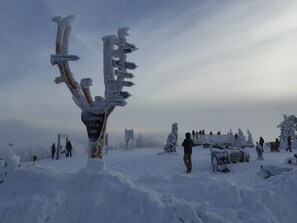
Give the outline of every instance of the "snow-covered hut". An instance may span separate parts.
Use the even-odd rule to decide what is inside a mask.
[[[280,141],[283,142],[287,141],[287,137],[290,136],[291,136],[291,139],[295,139],[296,137],[295,132],[297,129],[297,120],[296,116],[292,115],[282,115],[284,116],[284,120],[277,126],[278,129],[279,127],[281,132],[280,135]]]

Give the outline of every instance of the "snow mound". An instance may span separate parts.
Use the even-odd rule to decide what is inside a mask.
[[[126,152],[115,152],[109,161],[87,159],[87,155],[83,156],[75,156],[70,159],[40,161],[24,164],[20,167],[16,165],[9,165],[0,169],[6,173],[0,176],[0,223],[34,223],[41,222],[70,223],[86,222],[90,223],[101,222],[107,223],[114,222],[136,223],[141,222],[170,222],[178,223],[182,222],[207,223],[261,223],[282,222],[291,223],[296,222],[297,198],[297,168],[293,165],[281,164],[285,167],[292,167],[294,170],[279,173],[266,179],[256,174],[259,169],[259,163],[256,159],[256,153],[252,153],[253,159],[248,163],[241,163],[231,166],[233,172],[226,174],[213,173],[209,167],[209,151],[204,150],[194,151],[195,171],[190,174],[182,174],[184,166],[177,164],[177,160],[182,160],[182,154],[175,156],[157,156],[155,151],[149,150]],[[279,165],[279,154],[266,154],[267,158],[260,164],[272,164]],[[167,174],[170,169],[172,174]],[[283,157],[288,156],[284,152]]]
[[[260,165],[261,170],[264,178],[268,178],[272,176],[278,175],[288,171],[292,170],[292,168],[276,166],[274,165],[265,165],[267,166]]]
[[[86,167],[76,174],[59,174],[36,167],[25,167],[17,168],[9,172],[4,182],[0,184],[0,201],[1,199],[0,209],[1,223],[7,223],[20,222],[20,218],[24,222],[63,222],[67,223],[84,222],[148,222],[152,222],[151,216],[155,216],[153,222],[202,222],[194,208],[184,200],[174,198],[173,196],[165,195],[153,191],[147,190],[137,185],[120,174],[110,173],[106,171],[104,162],[100,160],[89,160]],[[27,213],[40,213],[38,214],[29,214]]]

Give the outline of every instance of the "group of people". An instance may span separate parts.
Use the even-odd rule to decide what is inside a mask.
[[[192,139],[191,138],[191,133],[189,132],[188,131],[185,135],[186,138],[183,140],[182,145],[184,149],[184,153],[183,160],[186,167],[186,172],[189,173],[192,171],[192,162],[191,158],[192,154],[192,148],[194,145],[194,143]],[[259,142],[256,142],[256,146],[257,158],[259,160],[263,160],[264,144],[265,141],[264,140],[262,136],[259,138]],[[292,141],[290,135],[287,140],[287,147],[286,151],[292,152],[292,148],[291,147]],[[280,143],[277,137],[275,143],[277,147],[277,151],[279,152],[279,147]],[[297,158],[297,154],[293,155]]]
[[[199,135],[205,135],[205,130],[203,130],[205,129],[201,130],[198,132],[194,132],[196,131],[192,130],[192,136],[194,140],[195,138],[198,139],[199,137]],[[221,131],[219,131],[218,130],[217,135],[221,135]],[[211,131],[210,130],[209,135],[213,135],[213,132]]]
[[[73,148],[71,143],[70,140],[67,140],[66,145],[66,157],[72,157],[72,152]],[[53,160],[56,152],[56,148],[55,143],[53,143],[51,149],[52,154],[52,158]],[[60,148],[61,150],[61,145]]]
[[[256,147],[257,155],[258,155],[257,159],[262,160],[263,160],[263,156],[264,148],[263,150],[264,143],[264,139],[261,137],[260,136],[259,142],[260,143],[256,142]],[[271,143],[271,152],[279,152],[280,142],[278,138],[277,138],[274,140],[276,141]],[[288,136],[287,139],[287,146],[286,151],[291,152],[292,152],[292,140],[291,136]]]

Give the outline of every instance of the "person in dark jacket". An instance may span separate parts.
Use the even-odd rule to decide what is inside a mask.
[[[72,157],[72,148],[73,150],[72,145],[70,141],[71,140],[67,141],[66,146],[67,154],[66,152],[66,157],[70,157],[68,156]]]
[[[264,146],[263,148],[264,144],[264,139],[261,137],[260,136],[259,143],[263,149],[264,151]]]
[[[191,140],[191,135],[188,131],[185,135],[186,137],[183,142],[182,145],[184,148],[184,155],[183,160],[185,165],[187,169],[186,173],[187,172],[188,173],[192,171],[192,163],[191,158],[192,152],[192,148],[194,144],[192,138]]]
[[[55,143],[53,143],[51,149],[52,155],[52,159],[54,159],[54,157],[56,150]]]

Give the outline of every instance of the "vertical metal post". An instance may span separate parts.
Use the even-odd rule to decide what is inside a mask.
[[[57,149],[57,154],[56,159],[58,160],[59,159],[60,147],[60,140],[61,134],[58,134],[58,138]]]

